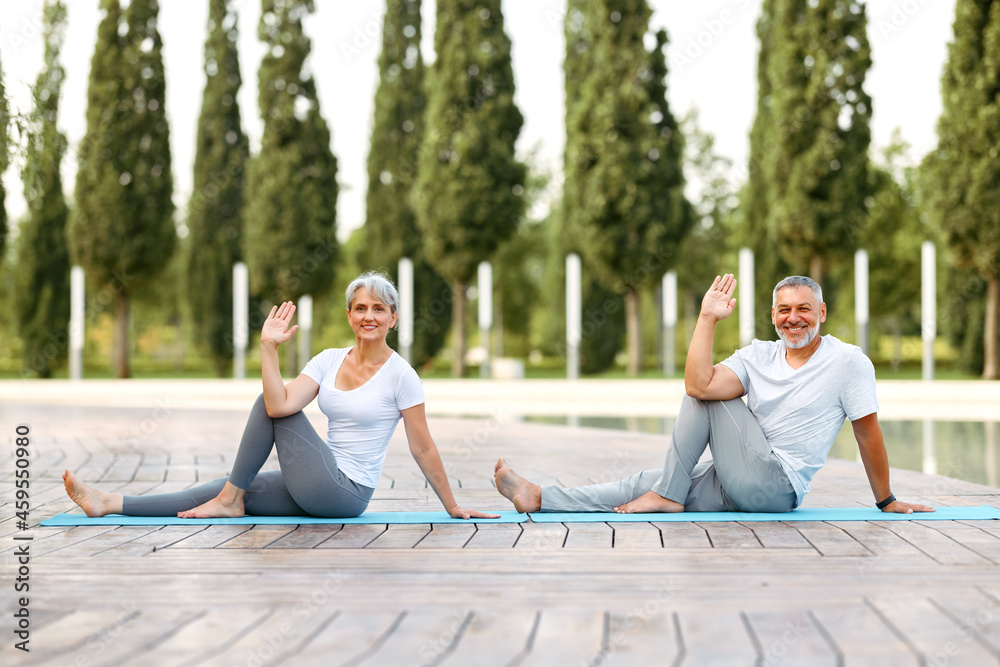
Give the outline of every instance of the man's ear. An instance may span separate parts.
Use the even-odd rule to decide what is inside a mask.
[[[827,307],[825,303],[822,303],[820,309],[820,318],[819,320],[821,324],[826,321],[827,315]]]

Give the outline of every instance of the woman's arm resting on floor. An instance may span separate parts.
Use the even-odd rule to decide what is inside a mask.
[[[875,412],[852,422],[852,426],[859,448],[860,455],[874,495],[877,503],[891,496],[889,477],[889,465],[882,432]],[[882,508],[882,512],[897,513],[932,512],[933,508],[924,505],[907,503],[896,500]]]
[[[500,515],[485,513],[475,510],[464,509],[458,505],[453,495],[440,455],[431,435],[427,423],[424,403],[401,411],[410,451],[425,477],[451,517],[467,519],[472,518],[499,518]]]

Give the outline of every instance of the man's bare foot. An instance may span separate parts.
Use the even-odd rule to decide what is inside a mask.
[[[684,506],[680,503],[670,500],[659,495],[652,491],[649,491],[638,498],[628,503],[614,508],[614,511],[618,513],[675,513],[684,511]]]
[[[228,482],[216,497],[190,510],[177,513],[178,518],[239,518],[244,516],[245,512],[243,499],[244,491]]]
[[[64,486],[69,497],[85,512],[88,517],[99,517],[114,513],[122,513],[122,494],[114,494],[97,490],[84,483],[73,473],[67,469],[63,474]]]
[[[526,512],[530,513],[540,511],[541,503],[541,493],[539,485],[529,482],[518,475],[507,465],[504,459],[500,457],[495,467],[495,483],[498,491],[506,498],[511,501],[518,512]]]

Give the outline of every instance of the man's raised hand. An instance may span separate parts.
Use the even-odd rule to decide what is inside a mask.
[[[712,317],[716,322],[727,318],[735,309],[736,300],[733,296],[736,286],[736,280],[732,273],[717,277],[703,299],[701,312],[702,316]]]
[[[297,329],[299,325],[289,326],[296,307],[293,302],[289,301],[273,307],[263,325],[261,333],[261,343],[270,344],[276,347],[290,339]]]

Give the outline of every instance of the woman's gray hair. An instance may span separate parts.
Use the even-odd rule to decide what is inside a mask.
[[[375,271],[370,271],[362,274],[353,280],[348,286],[345,293],[347,310],[351,311],[355,298],[356,291],[363,286],[369,294],[389,306],[393,314],[398,313],[399,295],[395,286],[388,276],[383,273]]]
[[[801,286],[805,286],[810,288],[819,304],[823,304],[823,298],[821,286],[811,278],[804,276],[789,276],[780,281],[774,288],[772,296],[772,308],[777,302],[777,295],[778,291],[786,287],[797,288]]]

